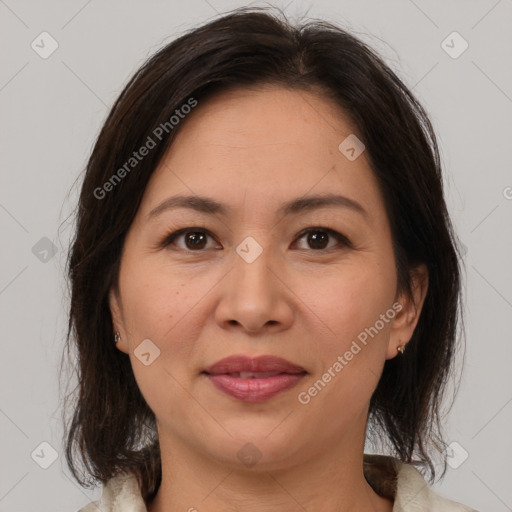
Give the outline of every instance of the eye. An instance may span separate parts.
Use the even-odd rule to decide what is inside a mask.
[[[175,241],[183,236],[184,246],[178,246],[180,249],[192,251],[199,251],[206,248],[207,242],[207,237],[213,237],[207,230],[196,228],[184,228],[170,234],[162,241],[161,245],[165,247],[172,244],[176,245]]]
[[[317,227],[309,228],[300,233],[298,240],[300,240],[306,237],[306,243],[310,245],[312,249],[316,251],[336,249],[336,245],[328,247],[329,239],[333,238],[337,241],[338,245],[352,247],[351,242],[343,235],[329,228]]]
[[[181,249],[186,251],[199,252],[204,249],[214,247],[207,247],[208,237],[215,238],[206,229],[190,227],[178,230],[165,237],[160,244],[161,247],[166,247],[170,245],[174,245]],[[348,238],[334,230],[322,227],[313,227],[302,231],[296,240],[300,240],[306,237],[306,243],[309,244],[314,251],[325,251],[336,250],[338,246],[353,247]],[[330,246],[329,242],[332,237],[338,243]],[[183,240],[183,245],[176,244],[176,240]]]

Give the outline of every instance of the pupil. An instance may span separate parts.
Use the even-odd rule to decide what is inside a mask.
[[[187,235],[186,240],[188,246],[189,242],[191,244],[193,248],[202,248],[201,243],[204,243],[205,238],[204,233],[196,232],[191,232]]]
[[[325,248],[326,243],[321,243],[327,241],[327,235],[323,232],[319,231],[315,231],[310,234],[308,241],[315,248]],[[320,242],[321,247],[319,247],[315,244],[319,244],[318,243],[320,239]]]

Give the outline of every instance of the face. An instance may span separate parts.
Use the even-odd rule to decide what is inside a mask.
[[[369,402],[386,360],[397,355],[397,347],[410,339],[419,313],[407,298],[397,293],[397,280],[390,228],[381,193],[364,151],[354,160],[350,151],[341,152],[339,144],[356,131],[343,111],[317,94],[268,87],[225,92],[197,106],[183,123],[172,146],[152,176],[135,219],[127,235],[121,259],[118,294],[111,291],[110,302],[115,328],[122,335],[118,348],[129,355],[138,386],[157,419],[160,439],[173,440],[213,459],[240,465],[240,450],[250,441],[262,455],[260,465],[270,468],[284,467],[339,447],[342,439],[364,434]],[[281,357],[305,370],[292,386],[270,397],[249,401],[222,392],[203,371],[218,361],[232,355]],[[174,196],[201,196],[221,205],[199,208],[200,202],[162,206],[165,201]],[[312,201],[316,197],[341,196],[333,202]],[[425,286],[415,296],[420,309],[425,293]]]

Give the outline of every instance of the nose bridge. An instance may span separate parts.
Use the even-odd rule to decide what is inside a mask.
[[[268,281],[272,274],[267,267],[271,266],[272,254],[275,252],[270,245],[270,237],[268,233],[264,235],[260,234],[250,235],[244,238],[235,249],[235,283],[241,284],[247,284],[254,288],[256,288]]]
[[[260,234],[256,233],[243,239],[235,248],[232,272],[222,291],[222,297],[216,313],[217,319],[225,327],[234,323],[251,332],[258,331],[267,325],[278,324],[282,327],[291,321],[291,314],[286,300],[281,297],[279,284],[271,268],[275,265],[274,256],[276,252],[269,246],[271,237],[266,234]]]
[[[256,208],[247,208],[251,202],[245,195],[242,219],[234,232],[234,241],[229,275],[221,286],[214,315],[218,325],[224,330],[239,329],[253,335],[261,335],[267,332],[275,333],[288,329],[293,325],[296,308],[293,295],[290,291],[287,281],[285,260],[281,256],[283,240],[278,230],[274,229],[275,219],[269,209],[268,202],[265,206],[259,201]]]

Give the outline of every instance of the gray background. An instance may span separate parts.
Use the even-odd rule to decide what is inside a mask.
[[[85,491],[69,478],[62,447],[61,406],[57,374],[66,329],[67,287],[64,277],[65,252],[72,228],[67,219],[75,204],[78,189],[71,186],[81,172],[108,109],[128,79],[149,55],[180,33],[244,3],[224,0],[154,1],[150,2],[82,0],[45,2],[0,0],[0,37],[2,60],[0,75],[1,143],[0,182],[0,222],[3,242],[0,257],[1,356],[0,361],[0,511],[9,512],[34,510],[71,512],[100,495],[100,489]],[[512,385],[511,368],[512,270],[512,175],[510,168],[512,93],[512,73],[510,64],[512,0],[451,1],[308,1],[275,2],[293,19],[304,14],[329,20],[352,30],[378,50],[427,108],[438,134],[445,171],[446,196],[457,231],[466,249],[465,266],[467,348],[459,393],[446,423],[450,453],[451,465],[443,482],[436,485],[437,491],[483,511],[512,511],[511,456]],[[31,48],[32,40],[49,50],[51,41],[38,36],[45,30],[58,42],[58,49],[45,60]],[[455,30],[470,46],[455,59],[464,41],[449,36]],[[46,469],[40,467],[52,463],[52,450],[41,442],[50,443],[58,459]]]

